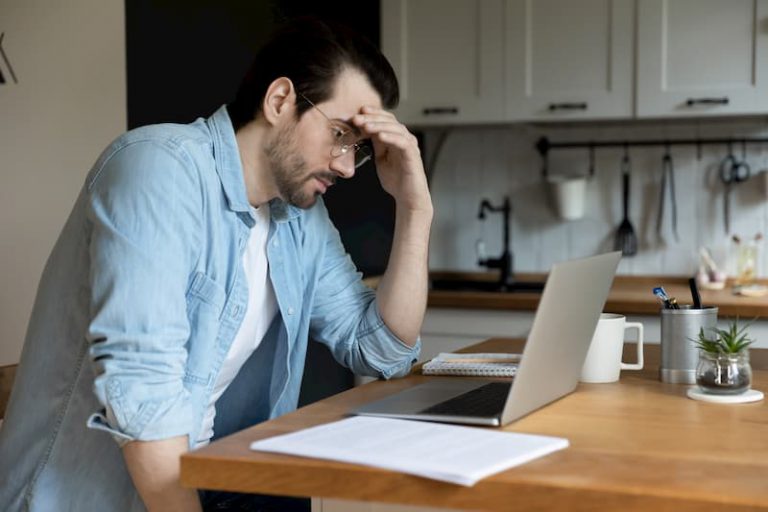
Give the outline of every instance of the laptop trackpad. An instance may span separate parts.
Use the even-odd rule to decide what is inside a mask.
[[[487,384],[492,381],[484,380],[465,380],[457,378],[448,378],[446,379],[434,379],[422,384],[412,387],[379,400],[367,404],[359,408],[354,412],[361,413],[376,413],[385,414],[389,413],[398,414],[415,414],[435,404],[452,398]]]

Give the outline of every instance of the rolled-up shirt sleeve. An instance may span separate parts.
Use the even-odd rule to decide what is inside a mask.
[[[323,204],[319,202],[317,207],[322,209],[320,230],[324,237],[321,268],[313,305],[310,332],[313,338],[327,345],[333,354],[335,359],[358,375],[376,376],[387,379],[406,375],[417,360],[421,347],[420,338],[413,347],[399,339],[384,322],[379,312],[374,291],[364,284],[358,271],[344,248],[337,231],[328,217]]]
[[[121,443],[133,440],[158,440],[191,433],[193,414],[184,380],[190,327],[186,311],[186,297],[194,247],[199,247],[200,230],[194,228],[194,219],[199,218],[200,196],[189,162],[183,161],[183,153],[161,143],[147,141],[132,144],[115,152],[95,171],[87,185],[89,197],[91,318],[86,335],[90,344],[90,354],[96,376],[94,389],[105,410],[96,412],[89,422],[91,427],[107,430]]]

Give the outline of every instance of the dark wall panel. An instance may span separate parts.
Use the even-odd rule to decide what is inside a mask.
[[[379,43],[379,1],[354,2],[343,0],[331,2],[289,1],[201,0],[128,0],[126,4],[127,59],[128,73],[128,122],[130,128],[158,122],[189,122],[200,116],[208,115],[221,105],[231,100],[257,49],[280,22],[297,16],[311,15],[346,23],[365,35],[375,43]]]

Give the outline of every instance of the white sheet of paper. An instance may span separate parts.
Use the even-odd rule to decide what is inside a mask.
[[[253,450],[325,459],[372,466],[467,486],[471,486],[485,477],[568,447],[569,441],[563,438],[506,432],[409,420],[358,416],[254,442],[249,447]]]

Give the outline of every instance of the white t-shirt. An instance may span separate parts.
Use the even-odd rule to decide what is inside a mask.
[[[268,272],[266,246],[269,229],[270,215],[268,203],[251,210],[256,219],[256,224],[251,228],[248,243],[243,255],[243,266],[248,288],[248,303],[245,317],[224,361],[213,389],[203,423],[199,440],[199,444],[206,444],[213,435],[213,425],[216,412],[215,404],[233,380],[243,365],[260,344],[277,312],[277,305],[273,287]]]

